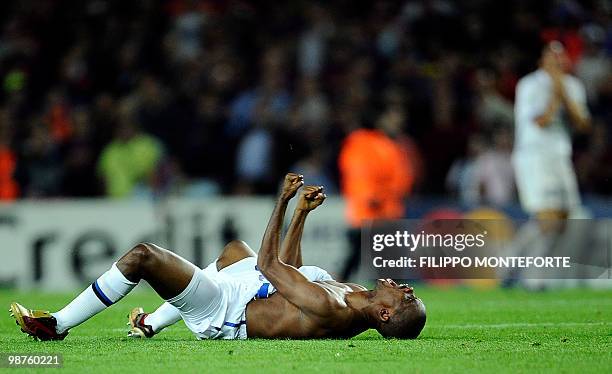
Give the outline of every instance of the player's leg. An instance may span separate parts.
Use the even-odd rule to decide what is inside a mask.
[[[256,252],[251,249],[244,241],[238,240],[232,240],[224,247],[222,252],[216,261],[217,270],[219,271],[231,265],[248,257],[257,257]]]
[[[540,252],[531,251],[530,255],[535,256],[559,256],[564,244],[568,239],[566,236],[568,221],[571,212],[576,210],[580,205],[580,199],[577,186],[576,177],[572,167],[572,162],[570,158],[565,159],[560,158],[551,160],[547,164],[549,174],[547,180],[546,191],[553,191],[549,195],[546,201],[546,205],[535,214],[539,229],[539,246]],[[528,281],[527,287],[542,289],[552,281],[536,280]],[[535,272],[532,278],[536,278],[537,272]],[[530,276],[527,274],[526,279]]]
[[[193,264],[172,252],[162,248],[156,245],[147,243],[138,245],[126,253],[117,263],[117,267],[124,276],[129,280],[136,283],[143,279],[147,281],[151,286],[162,298],[167,299],[173,298],[182,292],[187,286],[191,280],[195,271],[200,269]]]
[[[171,252],[152,244],[139,244],[129,251],[106,272],[65,307],[56,313],[51,313],[27,310],[16,303],[12,304],[11,309],[24,332],[42,339],[63,339],[70,328],[76,326],[120,300],[136,286],[141,279],[145,279],[162,298],[169,299],[176,297],[190,284],[197,267],[184,259]]]
[[[141,314],[140,324],[153,323],[162,328],[174,323],[182,318],[190,329],[199,333],[203,322],[208,321],[211,315],[217,314],[222,306],[221,290],[213,276],[198,268],[194,265],[171,252],[153,245],[143,245],[146,246],[135,253],[128,253],[117,263],[124,273],[133,280],[144,279],[152,286],[155,291],[167,301],[159,308],[162,318],[159,322],[153,319],[149,321]],[[154,334],[151,327],[151,331],[150,337]]]
[[[576,180],[571,166],[568,167],[563,159],[546,157],[539,162],[539,179],[537,199],[533,203],[535,220],[538,227],[538,233],[537,240],[528,247],[528,256],[558,256],[565,240],[565,235],[569,210],[578,204],[579,197],[573,197],[571,200],[577,200],[570,203],[570,194],[567,178]],[[522,269],[522,282],[524,286],[533,289],[544,289],[551,281],[542,279],[537,269]]]
[[[139,307],[133,309],[129,317],[129,322],[131,329],[127,336],[140,338],[143,337],[151,337],[167,327],[172,325],[181,320],[181,316],[179,310],[172,305],[166,302],[158,307],[153,313],[147,314]],[[226,244],[218,258],[214,262],[216,270],[219,271],[248,257],[256,257],[256,253],[243,241],[238,240],[234,240]]]
[[[538,187],[540,195],[534,204],[536,213],[535,216],[539,224],[542,235],[557,235],[563,232],[571,209],[575,209],[580,204],[579,199],[575,174],[572,167],[572,162],[570,158],[549,157],[542,158],[539,172],[541,181]]]
[[[128,317],[130,327],[130,331],[128,333],[128,337],[139,338],[148,338],[152,337],[166,328],[180,321],[182,319],[179,309],[167,302],[165,302],[158,307],[153,313],[145,313],[142,307],[137,307],[133,309]]]
[[[515,153],[512,159],[519,199],[524,211],[534,218],[529,220],[519,229],[512,242],[506,249],[506,256],[533,256],[544,251],[546,241],[543,237],[543,230],[540,223],[548,221],[537,218],[540,212],[546,211],[557,204],[555,195],[549,192],[556,187],[555,177],[550,175],[555,166],[550,164],[550,161],[540,155],[535,154]],[[511,286],[524,276],[523,269],[498,269],[499,275],[503,280],[503,285]]]

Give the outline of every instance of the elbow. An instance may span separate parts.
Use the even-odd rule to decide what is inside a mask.
[[[264,258],[266,256],[263,256],[259,255],[257,259],[257,267],[261,270],[265,269],[267,266],[266,262]]]
[[[275,258],[272,256],[265,256],[263,258],[258,256],[257,266],[262,275],[268,279],[276,279],[277,275],[282,268],[284,263],[279,260],[279,258]]]
[[[274,261],[272,260],[274,260],[273,256],[267,255],[264,253],[262,256],[262,252],[266,252],[261,250],[259,251],[260,255],[258,256],[257,265],[260,271],[264,272],[268,270],[272,265]]]

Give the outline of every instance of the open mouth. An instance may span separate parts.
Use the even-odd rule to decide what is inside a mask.
[[[377,279],[377,284],[380,285],[387,287],[398,288],[398,286],[396,282],[391,279]]]

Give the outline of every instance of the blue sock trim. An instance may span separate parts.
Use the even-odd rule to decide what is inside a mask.
[[[102,291],[99,286],[96,279],[96,281],[92,284],[92,288],[94,292],[94,293],[100,300],[100,301],[108,307],[112,305],[113,303]]]
[[[231,327],[237,327],[241,326],[241,325],[246,323],[246,321],[241,321],[238,323],[234,323],[225,321],[223,325]]]

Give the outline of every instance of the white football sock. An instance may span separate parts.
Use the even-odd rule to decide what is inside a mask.
[[[175,307],[169,303],[165,302],[154,312],[145,317],[144,324],[151,326],[154,332],[156,333],[169,326],[172,325],[181,320],[181,316],[179,310]]]
[[[128,280],[120,271],[117,267],[115,262],[112,267],[95,281],[91,286],[86,289],[66,306],[58,312],[51,314],[57,319],[57,332],[61,334],[67,330],[80,324],[118,301],[133,289],[138,284]]]

